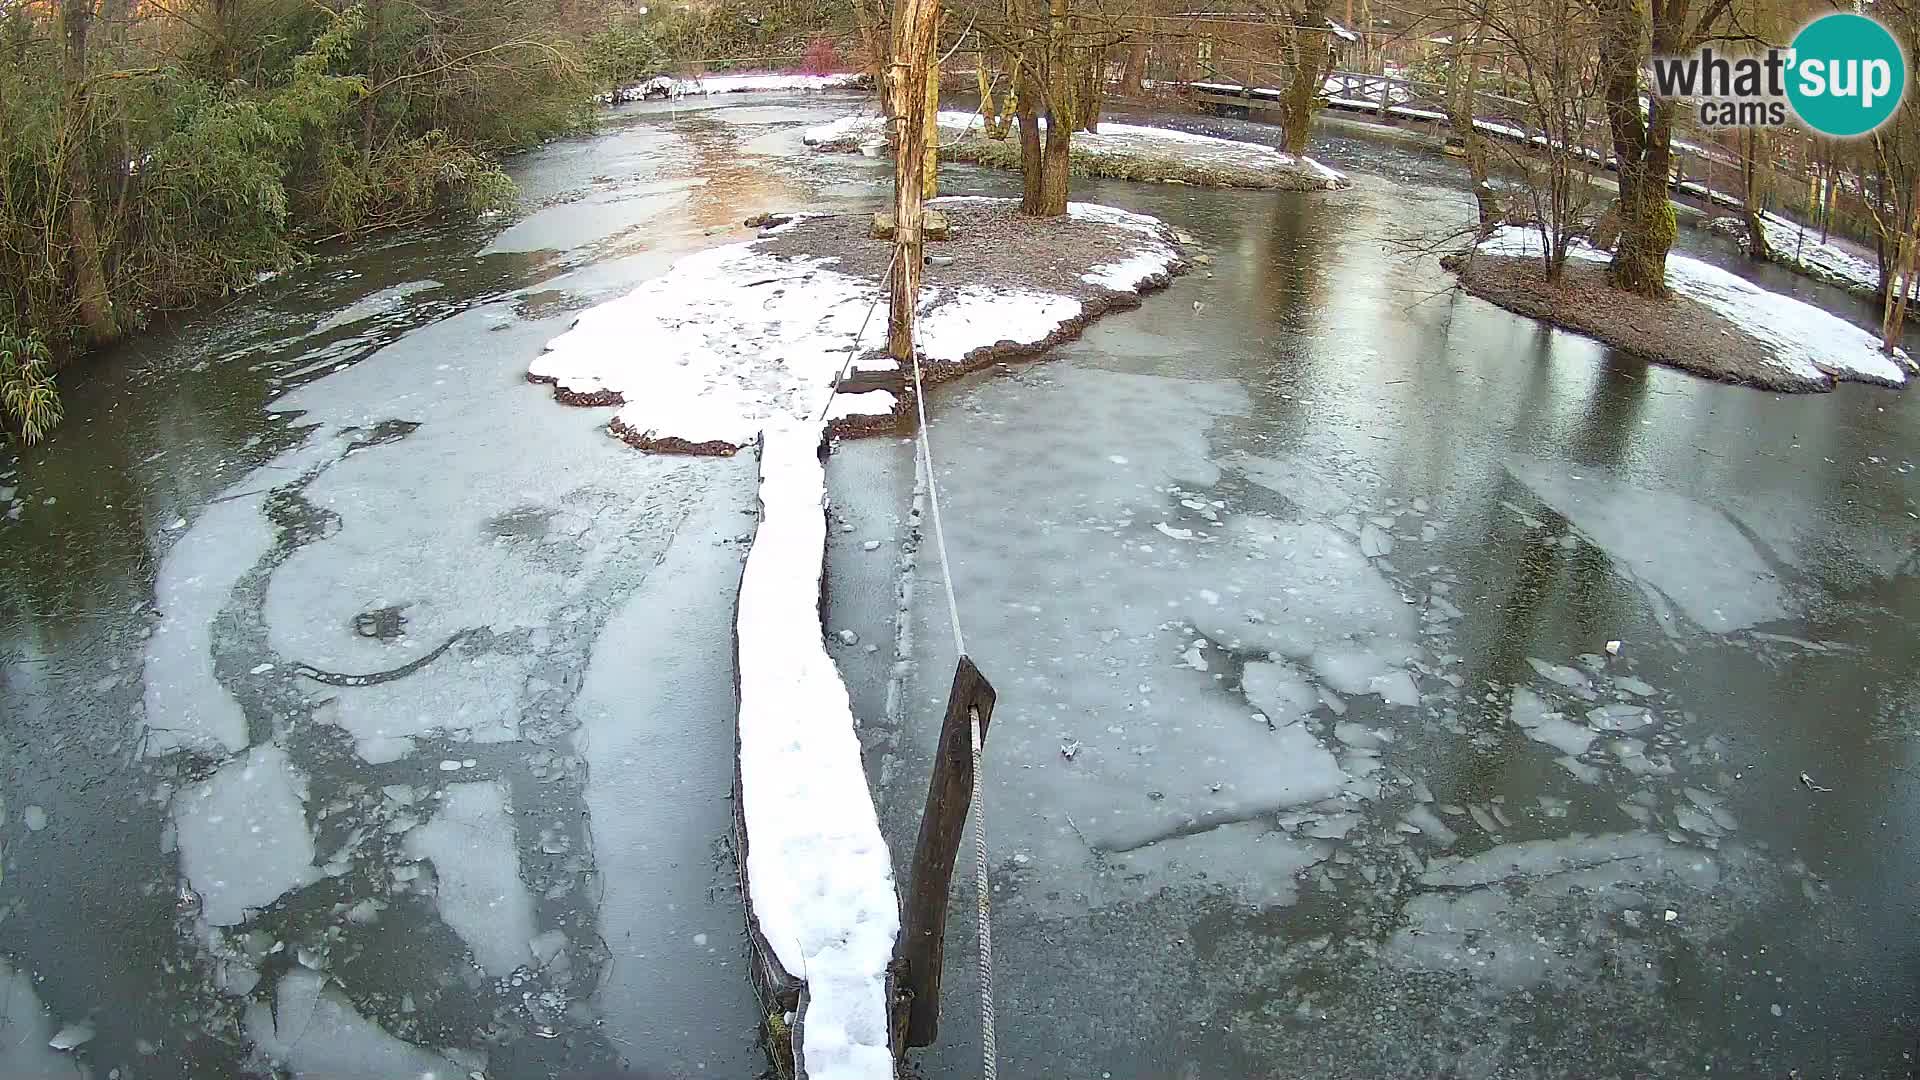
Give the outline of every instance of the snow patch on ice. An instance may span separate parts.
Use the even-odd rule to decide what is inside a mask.
[[[240,705],[215,677],[212,653],[212,624],[237,583],[273,545],[273,533],[263,514],[264,495],[212,503],[190,530],[181,535],[162,560],[155,586],[156,606],[162,615],[147,646],[143,681],[145,752],[151,756],[178,749],[225,753],[242,749],[247,743],[247,722]]]
[[[1691,620],[1707,630],[1722,633],[1782,618],[1789,612],[1786,590],[1746,534],[1718,509],[1671,492],[1631,485],[1583,470],[1577,481],[1564,465],[1516,457],[1505,464],[1508,471],[1601,548],[1626,572],[1646,583],[1682,609]]]
[[[747,834],[747,872],[752,910],[784,969],[807,981],[809,1002],[800,1052],[807,1074],[816,1080],[891,1079],[894,1065],[888,1044],[885,974],[900,926],[891,863],[867,786],[847,690],[823,645],[819,611],[826,533],[824,473],[817,454],[823,431],[816,425],[769,427],[761,448],[761,519],[741,582],[737,622],[740,696],[740,789]]]
[[[619,393],[625,401],[617,419],[629,431],[652,438],[678,438],[692,444],[748,445],[770,419],[818,418],[850,348],[858,350],[860,329],[879,292],[866,282],[830,269],[826,259],[781,259],[755,251],[751,244],[733,244],[687,256],[666,275],[647,282],[623,298],[590,308],[533,363],[529,373],[576,394]],[[869,348],[880,340],[869,324]]]
[[[321,871],[314,864],[314,843],[306,821],[307,781],[278,746],[264,745],[224,765],[207,780],[180,791],[172,807],[182,874],[202,896],[204,919],[214,926],[242,923],[249,908],[263,907],[286,893],[318,880]]]
[[[1149,126],[1101,121],[1098,133],[1074,131],[1071,142],[1076,153],[1092,157],[1117,156],[1136,157],[1144,153],[1181,154],[1212,162],[1260,169],[1291,168],[1304,163],[1329,190],[1347,185],[1346,175],[1310,158],[1289,154],[1269,145]],[[854,114],[806,129],[802,141],[811,146],[831,146],[885,141],[889,122],[878,115]],[[972,131],[984,130],[984,120],[976,113],[941,109],[936,118],[943,142],[952,142]],[[1038,125],[1043,132],[1047,123],[1043,116]]]
[[[468,944],[481,967],[492,977],[504,977],[529,960],[527,943],[533,936],[534,916],[532,898],[521,879],[512,814],[506,789],[497,782],[452,784],[447,788],[444,805],[427,824],[409,833],[404,846],[409,858],[431,860],[437,877],[436,904],[443,920]]]

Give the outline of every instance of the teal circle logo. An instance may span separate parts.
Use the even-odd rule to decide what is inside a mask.
[[[1786,94],[1797,116],[1816,132],[1833,137],[1860,136],[1875,130],[1891,116],[1903,98],[1907,74],[1905,56],[1893,35],[1876,20],[1859,14],[1835,13],[1818,18],[1804,26],[1793,40]]]

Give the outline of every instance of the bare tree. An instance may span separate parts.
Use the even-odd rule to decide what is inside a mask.
[[[1607,118],[1617,165],[1619,234],[1608,274],[1614,286],[1644,296],[1665,297],[1665,259],[1678,233],[1669,191],[1673,167],[1672,138],[1676,104],[1655,95],[1642,105],[1642,68],[1649,55],[1681,55],[1713,39],[1730,10],[1733,0],[1593,0]]]
[[[1516,97],[1508,101],[1526,128],[1497,143],[1508,171],[1521,179],[1511,207],[1502,212],[1495,203],[1484,164],[1475,180],[1480,222],[1476,233],[1484,237],[1495,219],[1531,228],[1539,236],[1544,273],[1549,281],[1558,281],[1572,245],[1592,231],[1592,188],[1590,177],[1598,156],[1584,145],[1591,124],[1591,91],[1600,71],[1592,48],[1593,20],[1582,0],[1462,0],[1454,13],[1455,21],[1468,27],[1468,39],[1489,44],[1505,55],[1510,73],[1506,86]],[[1476,135],[1470,104],[1451,106],[1455,124]],[[1463,55],[1477,55],[1478,47],[1455,50],[1456,66]],[[1464,61],[1477,67],[1477,59]]]

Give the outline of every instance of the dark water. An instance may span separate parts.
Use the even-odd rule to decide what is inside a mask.
[[[1907,396],[1859,388],[1795,399],[1697,383],[1446,292],[1438,270],[1380,245],[1465,208],[1450,161],[1342,137],[1325,150],[1361,183],[1327,198],[1089,184],[1080,196],[1156,213],[1201,237],[1215,259],[1136,313],[1109,317],[1050,361],[939,395],[936,426],[971,647],[1002,685],[989,801],[1001,892],[1000,1038],[1008,1075],[1593,1075],[1678,1073],[1904,1075],[1915,1034],[1913,435]],[[335,253],[99,359],[66,390],[70,419],[50,445],[0,464],[0,728],[5,735],[1,947],[10,981],[0,1074],[72,1075],[74,1063],[43,1044],[67,1024],[93,1034],[72,1056],[97,1076],[220,1077],[286,1065],[303,1076],[751,1075],[760,1070],[727,834],[732,707],[727,618],[749,527],[751,464],[636,455],[520,376],[580,308],[618,295],[762,209],[871,206],[885,196],[873,164],[805,155],[796,125],[856,104],[732,103],[721,112],[626,109],[601,136],[554,145],[515,163],[526,205],[507,219],[381,238]],[[1258,649],[1203,648],[1209,671],[1180,666],[1209,608],[1280,616],[1290,586],[1359,669],[1389,653],[1413,670],[1418,707],[1350,693],[1287,729],[1207,742],[1204,718],[1249,712],[1240,687]],[[889,650],[847,662],[892,840],[904,852],[945,663],[931,557],[919,561],[912,674],[889,711]],[[1670,772],[1637,774],[1596,744],[1585,780],[1505,720],[1520,684],[1578,720],[1629,671],[1663,720],[1641,740]],[[892,440],[843,445],[830,472],[844,514],[907,536],[911,457]],[[831,623],[887,642],[895,568],[859,551],[865,530],[835,539]],[[1507,853],[1527,840],[1586,875],[1518,873],[1501,890],[1425,885],[1409,860]],[[1384,516],[1396,550],[1343,576],[1293,577],[1247,537],[1324,553]],[[1423,949],[1447,916],[1499,953],[1541,937],[1565,963],[1462,974]],[[970,981],[955,977],[931,1076],[978,1068]],[[1304,809],[1354,817],[1340,841],[1307,842],[1277,803],[1326,780],[1341,788]],[[1586,653],[1607,677],[1594,704],[1535,676],[1527,658],[1577,667]],[[1454,846],[1396,828],[1422,800],[1456,805]],[[1230,808],[1239,821],[1182,839],[1164,828]],[[1006,192],[1007,177],[956,169],[949,190]],[[1078,739],[1086,776],[1058,773],[1062,741]],[[1834,310],[1860,310],[1841,293],[1793,282]],[[1227,537],[1207,548],[1152,527]],[[1467,809],[1513,821],[1488,836]]]

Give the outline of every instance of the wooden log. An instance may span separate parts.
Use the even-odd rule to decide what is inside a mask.
[[[937,1036],[946,923],[952,874],[970,806],[974,775],[970,727],[977,721],[984,742],[996,698],[994,689],[969,658],[962,654],[957,665],[930,778],[927,800],[913,857],[901,933],[895,956],[896,982],[904,992],[904,1019],[896,1015],[896,1027],[902,1027],[901,1046],[930,1046]]]

